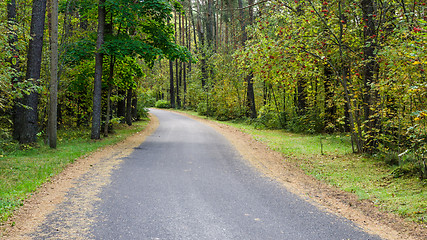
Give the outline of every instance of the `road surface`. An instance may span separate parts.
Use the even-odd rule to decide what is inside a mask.
[[[364,232],[349,221],[319,209],[289,192],[278,183],[260,174],[244,160],[224,137],[211,128],[199,122],[178,114],[160,110],[150,110],[160,121],[159,128],[127,157],[112,172],[109,183],[102,187],[97,196],[93,209],[83,217],[79,217],[79,221],[87,222],[84,230],[79,224],[67,223],[76,214],[65,210],[67,205],[79,204],[71,201],[66,202],[46,218],[45,222],[31,237],[35,239],[64,239],[63,228],[67,228],[71,237],[85,239],[205,239],[209,240],[220,239],[264,240],[271,239],[302,240],[381,239]],[[91,182],[91,176],[86,176],[79,181]],[[69,198],[77,194],[75,190],[69,193]],[[77,212],[85,212],[84,205]]]

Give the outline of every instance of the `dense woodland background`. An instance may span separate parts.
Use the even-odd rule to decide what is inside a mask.
[[[391,164],[413,164],[419,169],[421,178],[427,178],[427,83],[426,79],[427,9],[425,1],[393,0],[338,0],[328,1],[306,0],[299,1],[263,0],[204,0],[184,1],[150,0],[59,0],[59,22],[55,24],[56,0],[9,0],[0,2],[0,149],[4,155],[16,140],[22,144],[32,144],[44,138],[54,147],[55,137],[47,134],[59,129],[78,128],[92,128],[92,139],[98,139],[112,131],[116,122],[125,121],[129,124],[146,113],[146,107],[154,106],[191,109],[220,120],[245,119],[262,128],[284,129],[295,132],[345,134],[351,137],[354,152],[375,154]],[[57,104],[49,105],[50,99],[55,99],[57,86]],[[54,49],[58,40],[58,55]],[[57,65],[54,57],[60,55]]]

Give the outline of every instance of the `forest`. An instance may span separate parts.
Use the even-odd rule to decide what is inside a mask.
[[[203,0],[187,1],[151,0],[8,0],[0,2],[0,154],[5,155],[12,144],[31,145],[43,138],[52,148],[56,147],[56,129],[91,128],[91,139],[99,139],[109,134],[117,121],[129,124],[148,113],[147,107],[190,109],[219,120],[245,119],[259,128],[278,129],[311,134],[341,134],[350,136],[353,152],[377,155],[389,164],[412,163],[418,170],[421,178],[427,178],[427,83],[426,79],[427,9],[425,0],[333,0],[329,1],[307,0]]]

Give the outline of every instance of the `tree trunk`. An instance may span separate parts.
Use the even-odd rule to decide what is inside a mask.
[[[51,45],[51,67],[50,72],[51,70],[50,91],[50,103],[48,123],[48,140],[50,148],[56,148],[57,144],[57,94],[58,64],[58,0],[52,0],[51,19],[51,35],[50,39]]]
[[[214,10],[213,12],[214,5],[213,0],[207,0],[207,9],[206,28],[206,36],[208,48],[211,49],[212,47],[213,42],[214,38]]]
[[[208,78],[206,66],[206,55],[204,47],[205,46],[205,42],[204,29],[203,27],[201,18],[199,14],[198,13],[197,20],[197,26],[198,36],[200,43],[200,45],[198,49],[201,54],[202,55],[200,60],[201,62],[201,79],[202,89],[205,90],[206,88],[206,82]],[[198,10],[200,13],[201,9],[200,4],[198,0]]]
[[[115,58],[112,56],[110,56],[110,68],[108,84],[107,103],[107,108],[104,129],[104,136],[108,136],[109,129],[109,125],[111,112],[111,99],[112,85],[114,73],[114,68]]]
[[[105,21],[106,13],[104,5],[106,0],[99,0],[98,9],[98,24],[97,39],[96,48],[97,50],[95,56],[95,69],[94,84],[93,105],[92,126],[91,135],[91,139],[100,139],[101,117],[101,111],[102,89],[102,80],[103,58],[103,54],[101,51],[102,46],[104,42]]]
[[[307,100],[306,102],[307,96],[305,89],[307,83],[306,79],[302,78],[300,79],[298,79],[297,84],[296,102],[297,110],[298,115],[301,116],[305,115],[307,104]]]
[[[374,116],[376,111],[375,108],[376,96],[377,94],[371,89],[371,85],[374,80],[374,75],[377,70],[378,65],[375,59],[376,55],[375,51],[377,48],[376,42],[371,38],[375,35],[376,31],[375,21],[373,17],[375,13],[375,8],[373,0],[361,0],[361,6],[363,13],[363,19],[365,19],[367,27],[364,30],[365,46],[363,50],[365,60],[366,58],[366,63],[364,67],[364,90],[363,101],[365,128],[366,137],[364,147],[364,151],[368,151],[370,152],[376,148],[376,135],[375,131],[378,127],[378,119]]]
[[[27,64],[26,79],[30,81],[33,85],[37,85],[37,81],[40,77],[41,63],[42,59],[43,39],[45,21],[46,5],[46,0],[34,0],[32,7],[32,15],[30,31],[31,38],[29,44],[27,60]],[[38,113],[37,109],[38,103],[38,93],[32,89],[29,94],[18,100],[18,104],[15,107],[16,121],[14,127],[14,135],[19,142],[24,144],[27,143],[33,143],[37,141],[38,123]],[[21,104],[25,105],[27,107],[23,107]]]
[[[173,61],[171,60],[169,60],[169,65],[170,81],[170,103],[172,108],[175,108],[175,97],[174,82],[173,65]]]
[[[324,69],[324,82],[325,100],[324,104],[325,112],[325,116],[324,127],[326,127],[328,123],[332,123],[332,125],[335,121],[336,109],[337,111],[336,105],[334,102],[335,85],[333,81],[333,72],[329,66],[325,64]]]
[[[179,88],[180,90],[180,80],[179,71],[180,73],[179,65],[179,61],[177,58],[175,61],[175,71],[176,77],[175,75],[176,87],[176,107],[179,108],[181,107],[180,93]],[[179,29],[180,27],[180,16],[177,16],[176,11],[175,14],[175,43],[178,44],[179,44],[178,37],[179,39],[178,32],[180,32],[180,29],[177,30],[178,23],[177,22],[177,18],[179,21]]]
[[[130,127],[132,124],[132,92],[132,87],[129,87],[127,91],[126,108],[126,122]]]
[[[125,99],[126,91],[122,89],[121,89],[118,91],[119,99],[117,103],[117,116],[120,117],[125,117],[126,107]]]
[[[246,80],[247,86],[247,103],[248,111],[247,115],[252,118],[256,118],[257,116],[255,101],[254,91],[253,86],[253,75],[252,71],[250,71],[245,80]],[[241,22],[240,22],[242,34],[242,46],[245,46],[245,43],[247,39],[246,27],[247,23],[244,20],[243,2],[242,0],[238,0],[238,5],[240,10],[240,14]],[[252,8],[249,8],[249,11],[250,21],[252,21],[251,17],[252,15]]]

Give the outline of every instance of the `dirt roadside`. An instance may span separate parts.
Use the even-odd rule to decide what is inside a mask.
[[[186,114],[180,113],[209,125],[225,136],[249,163],[267,176],[280,182],[290,191],[308,201],[325,210],[351,220],[370,233],[378,235],[385,239],[395,240],[399,239],[427,239],[427,226],[408,222],[396,215],[382,212],[369,201],[359,201],[355,195],[331,187],[305,174],[296,166],[280,154],[271,150],[263,144],[256,141],[251,137],[232,127]],[[43,222],[48,214],[54,211],[57,206],[66,200],[66,195],[69,190],[76,186],[78,179],[91,172],[101,172],[102,178],[97,185],[98,189],[107,184],[111,170],[119,164],[122,158],[127,156],[149,136],[159,125],[157,118],[152,116],[150,124],[142,131],[113,146],[106,147],[85,158],[80,159],[71,164],[60,174],[44,185],[35,193],[25,201],[24,206],[17,210],[12,219],[1,227],[0,239],[21,239],[28,234],[34,232]],[[94,196],[97,191],[92,191]],[[109,159],[107,164],[105,159]],[[87,210],[90,211],[90,205]]]

